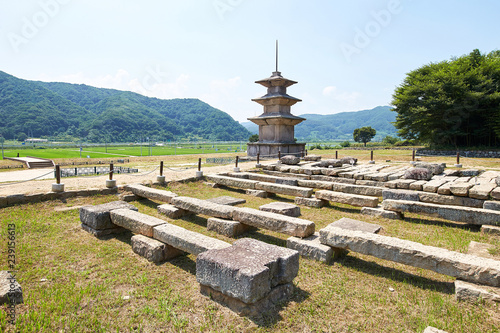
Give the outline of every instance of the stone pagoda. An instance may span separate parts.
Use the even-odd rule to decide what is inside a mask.
[[[307,119],[291,115],[291,106],[302,100],[287,94],[287,88],[297,83],[282,76],[278,69],[276,59],[276,71],[272,73],[271,77],[257,81],[255,82],[262,85],[267,88],[267,94],[261,97],[252,100],[264,106],[264,111],[260,116],[247,119],[260,126],[259,127],[259,141],[254,143],[248,143],[247,156],[254,156],[258,154],[263,157],[268,155],[277,156],[279,151],[282,155],[290,155],[301,156],[305,149],[305,143],[296,143],[294,139],[294,126]]]

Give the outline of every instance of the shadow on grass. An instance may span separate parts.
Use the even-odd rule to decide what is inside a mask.
[[[335,261],[346,267],[354,269],[361,272],[409,284],[416,287],[426,290],[431,290],[446,294],[454,294],[454,282],[443,282],[434,280],[402,271],[397,269],[384,266],[377,263],[363,260],[362,259],[348,255]]]
[[[269,235],[264,234],[260,232],[258,231],[260,230],[252,230],[254,231],[249,231],[242,234],[236,237],[237,239],[246,238],[250,238],[258,240],[268,244],[276,245],[282,247],[286,247],[286,240],[282,239]]]
[[[179,220],[195,224],[202,227],[207,227],[207,219],[194,214],[194,213],[180,217]]]
[[[188,257],[188,254],[184,254],[186,255],[181,255],[172,259],[155,264],[157,265],[161,265],[167,262],[168,262],[192,275],[196,275],[196,261]]]
[[[449,227],[479,232],[481,228],[481,225],[476,225],[457,222],[439,220],[425,219],[408,217],[404,217],[404,221],[417,224],[431,225]]]
[[[329,203],[322,207],[325,208],[330,208],[340,212],[355,214],[360,214],[360,208],[356,209],[357,208],[352,208],[339,206],[331,203]]]
[[[156,209],[158,209],[156,208],[162,204],[157,203],[146,198],[141,198],[143,199],[136,201],[140,204],[145,206],[149,208]]]

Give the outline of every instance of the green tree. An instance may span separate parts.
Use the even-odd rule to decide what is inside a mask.
[[[406,139],[417,139],[422,142],[432,145],[474,146],[478,145],[496,146],[500,137],[500,51],[494,51],[486,55],[481,54],[479,50],[475,50],[468,55],[437,63],[428,64],[408,73],[403,83],[394,91],[392,104],[397,114],[395,124],[400,136]]]
[[[395,144],[400,140],[396,137],[392,137],[394,136],[386,135],[382,140],[383,143],[387,145],[393,145]]]
[[[355,129],[353,133],[353,137],[356,142],[363,142],[365,147],[366,147],[366,143],[371,141],[376,134],[376,130],[369,126],[359,128]]]
[[[258,142],[259,140],[259,136],[258,134],[254,134],[250,136],[248,140],[250,142]]]
[[[19,132],[21,133],[18,133],[17,138],[17,140],[21,142],[26,140],[27,139],[27,135],[23,132]]]

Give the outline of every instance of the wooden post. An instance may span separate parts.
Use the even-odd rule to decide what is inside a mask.
[[[456,156],[457,160],[457,164],[456,162],[457,165],[460,164],[460,154],[461,153],[457,152]]]
[[[257,153],[257,164],[260,164],[260,153]]]
[[[338,159],[338,151],[335,151],[335,159]]]
[[[56,165],[56,183],[59,184],[60,184],[61,178],[60,166],[58,165]]]
[[[371,159],[369,160],[373,161],[373,157],[374,153],[372,149],[371,152]]]
[[[113,168],[113,163],[110,163],[110,169],[109,176],[109,180],[112,180],[113,178],[113,170],[112,172]]]
[[[201,164],[202,160],[200,157],[198,160],[198,171],[201,171]]]
[[[163,161],[160,161],[160,176],[163,176],[163,165],[164,167]]]
[[[305,156],[309,155],[308,154],[308,150],[306,148],[305,152]]]
[[[279,150],[278,153],[278,158],[280,161],[281,157],[281,150]]]
[[[240,157],[236,156],[235,165],[236,168],[238,168],[238,164],[239,158]]]
[[[415,161],[415,149],[413,149],[412,152],[412,161]]]

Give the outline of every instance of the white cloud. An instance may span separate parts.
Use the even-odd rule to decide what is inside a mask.
[[[323,95],[335,101],[344,103],[348,105],[352,105],[356,104],[358,99],[361,95],[359,92],[351,92],[343,91],[339,90],[336,86],[328,86],[323,89]]]
[[[236,92],[238,87],[241,85],[241,77],[235,77],[224,80],[212,80],[209,84],[209,91],[201,95],[200,99],[209,104],[215,107],[225,111],[231,109],[230,104],[235,101],[237,94]]]

